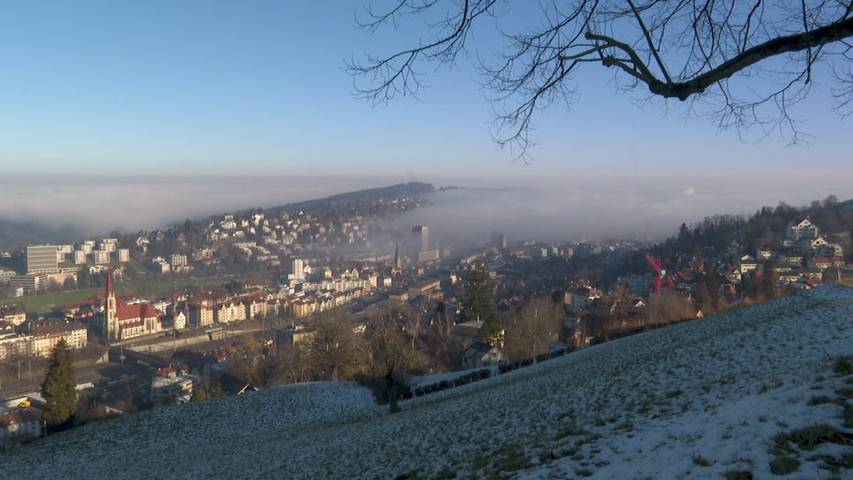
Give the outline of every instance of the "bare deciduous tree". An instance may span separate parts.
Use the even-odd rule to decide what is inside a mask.
[[[238,379],[256,386],[262,386],[266,385],[268,378],[267,363],[264,356],[262,343],[257,337],[250,336],[240,338],[235,344],[235,347],[226,364],[226,371]]]
[[[667,324],[693,318],[695,317],[696,311],[687,299],[670,289],[663,289],[661,295],[651,295],[646,310],[646,325],[652,325]]]
[[[558,305],[546,298],[532,298],[523,305],[520,310],[509,317],[505,325],[506,331],[505,336],[504,351],[512,360],[520,360],[534,357],[548,351],[548,345],[557,339],[563,316]]]
[[[425,338],[426,348],[432,358],[433,363],[441,367],[445,367],[451,363],[450,354],[449,350],[450,346],[453,323],[447,313],[445,304],[441,303],[425,332]]]
[[[423,86],[422,70],[428,63],[453,64],[466,49],[466,41],[477,26],[492,21],[492,28],[504,29],[501,21],[535,5],[541,6],[540,27],[531,30],[503,33],[504,42],[493,59],[482,62],[479,68],[498,105],[497,140],[501,145],[515,145],[526,153],[534,113],[557,100],[572,101],[577,87],[571,82],[578,71],[589,65],[603,66],[614,70],[618,86],[629,89],[645,87],[651,98],[688,100],[690,112],[712,115],[720,127],[757,128],[766,133],[776,130],[797,141],[802,135],[788,108],[805,98],[818,74],[832,86],[840,114],[853,114],[853,1],[849,0],[610,0],[573,0],[532,3],[491,0],[393,0],[384,11],[368,7],[357,23],[370,33],[389,23],[396,27],[409,16],[425,20],[433,36],[385,55],[370,55],[349,65],[357,95],[373,102],[385,102],[399,95],[416,94]]]
[[[392,412],[399,411],[398,402],[402,393],[402,389],[409,371],[426,364],[425,357],[415,348],[415,344],[409,342],[404,337],[403,326],[411,324],[409,317],[401,316],[401,310],[393,308],[375,315],[372,319],[366,332],[365,338],[369,359],[368,372],[374,379],[373,384],[377,394],[384,400],[388,402]],[[419,314],[411,309],[406,309],[410,317]]]
[[[301,344],[283,346],[272,368],[272,384],[287,384],[307,382],[313,379],[315,374],[310,361],[308,349]]]
[[[316,371],[321,372],[321,378],[334,381],[351,377],[360,371],[364,362],[364,350],[363,339],[354,332],[356,324],[353,318],[346,313],[332,312],[326,312],[314,318],[310,325],[316,333],[308,345],[309,355]]]

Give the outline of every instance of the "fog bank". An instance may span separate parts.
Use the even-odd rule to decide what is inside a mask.
[[[692,223],[712,214],[748,214],[765,205],[775,206],[781,201],[798,206],[834,193],[842,200],[853,197],[853,172],[820,172],[784,171],[721,173],[698,175],[668,173],[656,176],[574,176],[565,174],[548,177],[534,170],[521,169],[518,178],[357,178],[328,176],[216,177],[133,177],[0,176],[0,220],[35,222],[54,228],[70,225],[86,234],[104,233],[112,230],[133,231],[163,226],[174,222],[241,209],[274,206],[356,190],[409,181],[426,181],[438,185],[458,185],[464,188],[438,192],[430,196],[431,206],[410,213],[392,223],[402,234],[414,224],[428,225],[434,240],[479,244],[487,240],[492,230],[501,230],[509,240],[539,239],[556,241],[625,238],[658,239],[673,233],[681,222]]]

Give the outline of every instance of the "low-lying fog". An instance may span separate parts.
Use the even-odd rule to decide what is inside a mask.
[[[0,219],[8,221],[33,221],[55,229],[68,224],[89,235],[116,230],[133,231],[161,226],[184,219],[221,213],[230,210],[279,205],[348,191],[416,180],[466,187],[439,192],[430,196],[431,207],[416,210],[393,223],[401,231],[415,224],[429,225],[431,238],[456,243],[483,243],[494,229],[504,232],[508,240],[534,239],[551,240],[627,238],[659,238],[673,233],[681,222],[691,223],[717,213],[750,213],[764,205],[776,206],[780,201],[799,206],[833,193],[843,200],[853,196],[853,185],[845,175],[828,175],[824,172],[792,175],[768,173],[758,174],[734,174],[685,177],[598,177],[509,180],[459,179],[380,179],[332,177],[201,177],[197,178],[123,177],[0,177]]]

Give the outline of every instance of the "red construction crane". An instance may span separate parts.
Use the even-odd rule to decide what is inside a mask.
[[[647,252],[645,257],[647,261],[652,268],[655,272],[655,292],[659,297],[661,293],[661,288],[663,269],[663,262],[660,257],[654,256]]]

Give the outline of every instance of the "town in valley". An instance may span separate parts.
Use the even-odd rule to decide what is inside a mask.
[[[406,224],[407,213],[429,207],[431,198],[443,192],[429,184],[412,183],[363,191],[288,206],[228,213],[158,229],[59,243],[25,245],[2,253],[0,321],[0,380],[2,386],[4,442],[24,441],[44,434],[39,407],[45,402],[40,393],[50,353],[63,340],[74,354],[78,396],[76,422],[82,423],[215,396],[234,395],[294,382],[354,378],[366,373],[357,355],[330,359],[313,351],[318,341],[358,341],[379,321],[391,320],[417,358],[411,369],[425,376],[447,371],[497,367],[556,352],[564,353],[658,326],[710,315],[849,277],[853,205],[830,196],[807,207],[765,207],[751,216],[717,216],[686,226],[666,241],[635,240],[543,242],[531,238],[510,242],[497,230],[477,245],[459,246],[436,239],[433,226]],[[466,284],[470,293],[474,281],[488,286],[496,317],[504,318],[499,332],[487,332],[489,319],[474,317],[463,308]],[[547,312],[547,321],[528,319],[530,305],[538,301]],[[339,332],[329,322],[345,325],[349,332]]]

